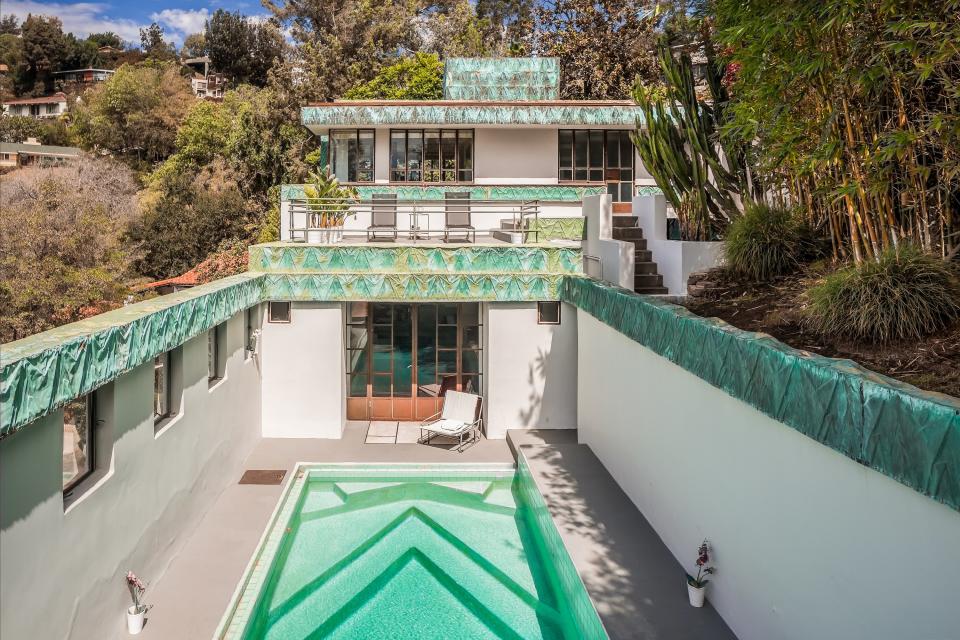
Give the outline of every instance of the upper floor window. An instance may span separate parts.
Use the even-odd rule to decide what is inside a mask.
[[[607,192],[612,195],[614,201],[628,201],[632,198],[634,175],[634,149],[629,136],[630,132],[623,130],[597,130],[578,129],[576,130],[559,130],[559,181],[607,183]]]
[[[208,382],[211,387],[217,382],[224,378],[226,369],[226,322],[213,328],[208,331]]]
[[[375,134],[374,130],[357,129],[359,130],[335,130],[331,132],[331,141],[330,150],[332,171],[340,182],[374,182],[374,146]]]
[[[165,352],[155,357],[154,364],[154,418],[155,424],[160,422],[167,418],[171,415],[171,399],[170,395],[171,387],[171,364],[170,352]]]
[[[395,182],[472,182],[474,178],[473,165],[474,146],[473,131],[468,129],[427,129],[423,130],[390,130],[390,181]]]
[[[93,430],[95,424],[93,415],[94,395],[91,393],[68,403],[64,408],[63,415],[62,487],[65,493],[71,490],[80,482],[92,473],[94,466],[94,454],[93,450],[94,438]]]

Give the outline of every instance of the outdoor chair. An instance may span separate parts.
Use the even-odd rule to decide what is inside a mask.
[[[444,196],[445,219],[444,242],[449,242],[451,232],[463,232],[467,243],[475,241],[475,229],[472,225],[471,215],[470,192],[446,192]]]
[[[458,442],[456,450],[462,452],[465,444],[470,444],[479,440],[479,432],[482,422],[482,397],[473,394],[451,390],[446,393],[442,411],[429,418],[421,423],[421,435],[419,442],[425,444],[429,444],[432,438],[437,435],[457,438]],[[465,441],[465,436],[471,436]]]
[[[397,223],[397,194],[379,193],[381,194],[372,194],[371,214],[371,223],[367,230],[367,241],[375,240],[379,234],[384,234],[394,241],[398,238]]]

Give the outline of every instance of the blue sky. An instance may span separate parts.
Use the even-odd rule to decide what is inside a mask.
[[[258,0],[166,0],[70,2],[41,0],[3,0],[0,4],[0,14],[16,14],[21,19],[30,13],[58,16],[63,23],[64,31],[73,33],[81,37],[93,32],[113,31],[128,41],[139,44],[139,29],[155,21],[162,26],[168,38],[180,45],[186,35],[203,30],[204,20],[220,7],[231,11],[238,10],[247,15],[263,15],[267,13]]]

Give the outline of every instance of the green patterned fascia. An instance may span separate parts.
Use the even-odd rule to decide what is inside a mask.
[[[619,104],[601,103],[596,104],[545,102],[541,104],[526,102],[514,104],[502,103],[452,103],[440,104],[426,102],[422,105],[405,103],[396,105],[372,104],[368,105],[332,103],[320,106],[301,107],[301,123],[309,127],[410,126],[474,126],[481,125],[504,126],[542,126],[573,127],[580,126],[603,127],[633,127],[643,122],[643,113],[638,106],[628,103]]]
[[[275,300],[314,301],[392,301],[415,302],[444,301],[482,301],[513,302],[557,300],[560,283],[565,276],[561,274],[539,273],[528,274],[484,273],[471,274],[459,273],[341,273],[284,274],[267,273],[265,277],[265,298]]]
[[[369,200],[373,193],[396,193],[399,200],[443,200],[445,192],[468,192],[473,200],[494,200],[517,201],[539,200],[545,202],[581,202],[585,196],[600,195],[606,192],[605,186],[543,185],[469,185],[463,186],[385,184],[387,185],[361,185],[355,187],[361,200]],[[281,186],[281,201],[304,199],[303,184],[286,184]]]
[[[558,58],[500,58],[447,58],[444,68],[444,98],[450,100],[492,101],[517,100],[559,100],[560,66]]]
[[[581,217],[547,218],[541,217],[529,224],[530,230],[538,230],[538,234],[530,234],[539,242],[547,242],[553,240],[562,240],[581,241],[585,240],[586,224],[586,219]]]
[[[582,250],[578,247],[527,245],[490,245],[476,244],[467,246],[370,244],[356,245],[341,244],[327,245],[276,242],[251,246],[249,250],[249,269],[253,272],[304,274],[308,273],[407,274],[574,274],[582,272]]]

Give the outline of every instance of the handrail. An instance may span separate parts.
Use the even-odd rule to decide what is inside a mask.
[[[490,235],[496,230],[521,231],[526,235],[533,235],[535,242],[539,241],[539,222],[540,200],[468,199],[445,199],[313,198],[303,197],[289,200],[288,230],[292,241],[306,241],[310,232],[316,230],[334,229],[339,235],[344,232],[363,233],[367,231],[366,225],[353,227],[344,224],[348,218],[355,218],[359,215],[389,215],[393,212],[397,233],[410,233],[411,240],[445,234],[445,228],[429,228],[430,217],[441,218],[452,205],[458,213],[467,212],[480,217],[482,222],[490,222],[490,216],[498,216],[492,226],[485,227],[477,226],[477,218],[470,218],[477,233]],[[511,228],[503,230],[501,224],[503,220],[511,221]],[[427,221],[427,228],[420,224],[424,216]]]

